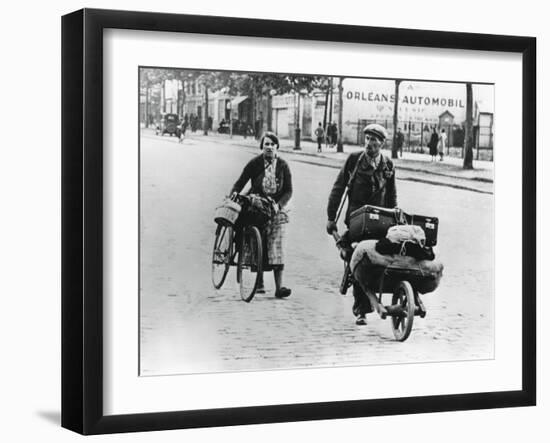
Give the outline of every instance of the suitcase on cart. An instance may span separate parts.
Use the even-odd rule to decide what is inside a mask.
[[[350,213],[349,232],[349,237],[353,242],[371,239],[381,239],[385,237],[389,227],[406,223],[403,217],[403,213],[399,208],[394,209],[384,208],[370,205],[366,205]]]
[[[349,236],[353,242],[371,239],[381,239],[385,237],[389,228],[399,224],[411,224],[421,227],[424,231],[426,238],[426,246],[433,246],[437,245],[438,227],[439,222],[437,217],[426,216],[413,214],[408,214],[397,208],[393,209],[385,208],[370,205],[366,205],[350,213]]]
[[[437,244],[438,226],[438,217],[433,217],[418,215],[410,215],[403,212],[406,223],[414,225],[421,227],[424,231],[426,238],[425,246],[434,246]]]

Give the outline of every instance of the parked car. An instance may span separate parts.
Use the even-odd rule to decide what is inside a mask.
[[[157,128],[157,134],[162,136],[167,133],[171,136],[175,135],[178,136],[179,134],[179,118],[177,114],[165,114],[161,119],[159,128]]]

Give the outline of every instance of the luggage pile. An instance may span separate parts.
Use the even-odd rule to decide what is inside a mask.
[[[388,209],[367,205],[351,213],[348,237],[353,242],[358,242],[350,261],[350,269],[356,277],[364,281],[368,286],[378,289],[391,289],[392,279],[387,279],[388,288],[380,288],[376,287],[382,273],[386,272],[390,269],[395,276],[399,274],[407,279],[422,294],[434,291],[437,287],[442,276],[443,264],[435,258],[433,247],[437,242],[438,218],[406,214],[399,209]]]
[[[437,245],[438,223],[438,218],[419,215],[409,215],[398,208],[392,209],[385,208],[369,205],[365,205],[350,214],[349,233],[350,240],[354,242],[370,239],[381,239],[385,237],[390,227],[398,225],[412,225],[420,227],[424,232],[426,240],[425,245],[430,247]]]

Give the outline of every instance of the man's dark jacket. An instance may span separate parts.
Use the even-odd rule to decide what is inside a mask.
[[[355,167],[361,157],[355,177],[351,185],[348,196],[348,208],[345,217],[345,223],[349,226],[349,215],[357,209],[365,205],[371,205],[389,208],[393,208],[397,207],[397,201],[395,179],[395,171],[393,163],[389,158],[382,154],[376,169],[367,162],[366,154],[362,156],[364,151],[351,153],[340,171],[331,191],[329,198],[327,210],[328,220],[334,221],[336,217],[337,211],[346,186]]]

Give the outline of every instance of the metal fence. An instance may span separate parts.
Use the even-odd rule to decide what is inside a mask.
[[[402,131],[404,138],[402,150],[406,152],[422,153],[429,154],[428,144],[434,127],[438,130],[444,129],[448,137],[446,150],[445,154],[453,157],[464,158],[464,129],[459,125],[445,125],[441,126],[432,123],[416,122],[405,120],[400,120],[397,126]],[[492,127],[488,126],[474,126],[474,158],[477,160],[493,160],[493,138]],[[394,128],[392,120],[359,119],[357,126],[357,144],[364,145],[364,135],[363,130],[368,124],[375,123],[380,124],[388,130],[388,140],[386,144],[391,150],[393,139]]]

